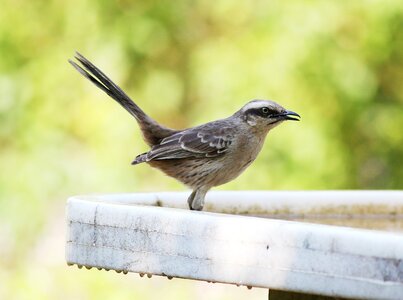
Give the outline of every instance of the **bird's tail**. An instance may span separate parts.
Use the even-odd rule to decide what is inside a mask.
[[[85,77],[116,101],[132,115],[136,119],[139,124],[146,142],[151,146],[159,143],[160,140],[178,131],[176,131],[165,127],[159,124],[151,118],[137,105],[132,101],[130,97],[125,94],[122,89],[111,80],[99,69],[87,59],[79,53],[77,51],[75,57],[79,63],[80,62],[82,66],[71,60],[68,60],[70,64]]]

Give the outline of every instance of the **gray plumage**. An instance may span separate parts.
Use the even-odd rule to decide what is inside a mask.
[[[138,155],[132,163],[134,165],[142,163],[147,163],[153,167],[158,168],[166,174],[178,180],[194,190],[188,198],[189,209],[198,210],[203,209],[205,195],[210,188],[229,182],[240,175],[256,158],[262,147],[267,133],[273,128],[286,120],[299,120],[297,113],[287,110],[275,102],[267,100],[252,100],[230,117],[183,130],[176,130],[168,128],[159,124],[151,118],[139,107],[116,85],[101,71],[78,52],[75,58],[81,63],[82,67],[73,61],[68,60],[80,73],[124,107],[137,121],[143,134],[144,139],[151,148],[148,152]]]

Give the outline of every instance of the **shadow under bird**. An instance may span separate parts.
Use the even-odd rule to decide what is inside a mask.
[[[137,120],[145,141],[151,148],[148,152],[138,155],[132,163],[134,165],[146,163],[160,170],[166,174],[178,180],[193,190],[188,199],[189,209],[194,210],[202,210],[206,193],[212,187],[224,184],[236,178],[254,161],[261,149],[269,131],[284,121],[289,120],[298,121],[300,116],[295,112],[287,110],[275,102],[267,100],[253,100],[249,102],[231,116],[227,118],[214,121],[191,128],[182,130],[174,130],[161,125],[151,118],[137,105],[114,83],[100,70],[82,55],[77,53],[75,57],[81,66],[72,60],[68,60],[79,72],[121,105]]]

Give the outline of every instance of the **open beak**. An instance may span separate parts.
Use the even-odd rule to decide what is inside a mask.
[[[287,110],[285,113],[281,114],[281,115],[285,121],[286,120],[300,121],[300,115],[295,112]]]

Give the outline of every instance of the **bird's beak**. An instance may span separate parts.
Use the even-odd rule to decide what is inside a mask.
[[[300,121],[299,117],[300,118],[301,118],[299,114],[295,112],[287,110],[285,113],[281,114],[281,116],[282,116],[284,120],[289,120]]]

